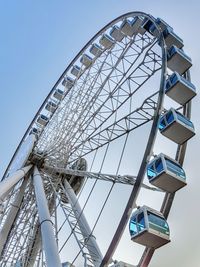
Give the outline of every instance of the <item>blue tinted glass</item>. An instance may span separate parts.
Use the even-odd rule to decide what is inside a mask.
[[[138,225],[138,231],[140,232],[144,230],[145,228],[145,226],[144,213],[142,212],[143,213],[139,214],[137,220],[138,222],[137,227]]]
[[[166,92],[169,88],[170,90],[171,84],[169,80],[168,79],[166,82],[166,87],[165,85]]]
[[[160,118],[159,129],[161,130],[166,127],[166,123],[165,122],[164,117],[162,117]]]
[[[153,178],[158,174],[154,171],[153,166],[153,165],[149,165],[147,168],[147,175],[149,179]]]
[[[172,123],[174,121],[174,117],[172,111],[169,111],[166,115],[166,119],[168,124]]]
[[[178,77],[176,73],[173,73],[170,77],[170,79],[172,83],[173,84],[174,84],[178,81]]]
[[[59,94],[63,94],[63,91],[59,89],[57,89],[57,91]]]
[[[174,173],[180,177],[184,179],[186,179],[186,176],[184,171],[181,166],[168,159],[165,159],[167,167],[168,170]]]
[[[192,128],[194,128],[193,123],[187,118],[183,115],[178,112],[176,112],[177,114],[178,121],[179,120],[185,124],[186,125]]]
[[[159,174],[162,170],[163,171],[164,168],[163,167],[162,161],[163,160],[160,159],[156,160],[155,166],[157,174],[158,172]]]
[[[131,220],[129,226],[130,235],[132,236],[136,234],[137,234],[137,233],[136,218],[134,217],[135,218],[131,218]]]
[[[154,29],[150,27],[154,27],[153,26],[155,27],[152,21],[151,20],[147,20],[143,27],[148,31],[150,31],[150,28],[151,28],[152,31]]]
[[[147,214],[148,215],[149,227],[158,231],[162,233],[170,235],[169,234],[169,227],[165,219],[159,216],[148,211]]]
[[[172,46],[169,50],[168,52],[169,56],[170,57],[176,53],[177,49],[176,50],[175,46]]]

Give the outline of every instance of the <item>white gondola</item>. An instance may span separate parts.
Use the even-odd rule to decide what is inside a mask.
[[[48,117],[42,114],[38,116],[40,117],[37,118],[37,123],[41,125],[42,126],[46,126],[49,120]]]
[[[184,44],[183,45],[183,40],[177,35],[176,35],[171,27],[167,27],[163,32],[163,37],[164,35],[165,42],[168,48],[169,48],[173,45],[175,45],[178,49],[182,48]]]
[[[131,23],[132,28],[134,29],[134,33],[138,33],[137,32],[143,35],[146,31],[147,30],[143,28],[144,19],[138,18],[140,17],[135,17]]]
[[[120,28],[123,34],[128,36],[132,37],[134,33],[134,29],[132,27],[131,22],[127,19],[125,19],[120,26]]]
[[[143,20],[141,18],[137,17],[135,18],[131,21],[127,19],[124,20],[120,26],[120,28],[123,34],[128,36],[131,37],[135,34],[140,33],[140,34],[144,34],[146,30],[142,27],[143,23]]]
[[[154,23],[153,21],[149,19],[145,19],[144,21],[143,28],[144,28],[150,33],[156,37],[160,36],[159,35],[159,33],[157,29],[156,28],[155,24],[156,23],[158,27],[159,29],[160,27],[161,32],[165,31],[167,29],[165,28],[170,28],[172,30],[174,29],[170,26],[163,20],[159,18],[157,18]]]
[[[99,41],[100,45],[101,45],[105,48],[108,49],[112,47],[110,46],[113,46],[115,42],[109,35],[105,34],[103,34],[100,39]]]
[[[167,56],[167,64],[168,68],[169,68],[173,71],[175,71],[181,74],[185,73],[192,65],[192,63],[191,58],[184,53],[183,50],[180,49],[173,45],[168,51]]]
[[[161,29],[163,31],[167,28],[171,28],[173,31],[173,28],[166,22],[160,18],[157,18],[156,21],[156,23]]]
[[[66,76],[63,81],[62,84],[62,85],[68,89],[71,89],[73,87],[74,83],[74,79],[73,79],[68,76]]]
[[[54,102],[50,101],[46,104],[45,108],[46,110],[52,113],[56,110],[57,106]]]
[[[114,25],[110,31],[110,36],[115,40],[119,42],[121,42],[123,40],[124,36],[124,35],[120,29],[117,25]]]
[[[64,96],[64,92],[62,90],[58,89],[57,88],[53,94],[53,97],[60,101],[62,100]]]
[[[182,144],[191,138],[195,135],[194,128],[194,126],[192,122],[182,114],[172,108],[160,117],[159,129],[162,135],[166,136],[168,138],[178,144]]]
[[[77,77],[79,76],[81,72],[81,68],[79,66],[75,65],[74,65],[71,70],[71,74],[72,74]]]
[[[170,232],[169,231],[169,227],[163,215],[159,212],[146,206],[143,206],[134,212],[131,217],[129,225],[129,229],[131,237],[131,240],[142,245],[147,246],[147,247],[156,249],[170,242],[169,236]]]
[[[163,33],[164,38],[167,46],[169,48],[173,45],[174,45],[179,48],[182,48],[183,46],[183,41],[179,36],[175,34],[172,27],[168,25],[165,21],[159,18],[157,18],[156,21],[156,23]],[[155,24],[150,20],[146,20],[145,25],[144,23],[144,28],[153,35],[157,37],[158,37],[159,34],[157,30],[156,29]]]
[[[168,79],[166,82],[166,89],[165,91],[166,95],[167,95],[178,103],[182,105],[186,104],[189,101],[194,97],[196,96],[196,89],[194,85],[189,81],[182,76],[181,76],[176,72],[174,72]]]
[[[96,57],[100,56],[102,54],[103,50],[101,47],[102,46],[97,45],[99,44],[94,43],[93,45],[92,43],[92,47],[91,45],[89,52],[90,50],[90,53],[94,55]]]
[[[149,180],[150,183],[159,188],[163,190],[171,193],[175,192],[183,187],[187,184],[186,181],[186,177],[185,172],[178,162],[163,154],[160,154],[149,163],[147,167],[147,176]]]
[[[86,54],[83,54],[80,60],[80,61],[85,67],[89,67],[92,63],[92,58]]]
[[[36,135],[36,136],[40,134],[40,130],[34,127],[33,127],[30,132],[29,134],[31,135],[32,134]]]

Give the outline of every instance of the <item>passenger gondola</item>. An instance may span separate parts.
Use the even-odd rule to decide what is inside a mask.
[[[186,185],[186,176],[185,172],[179,163],[167,156],[161,153],[161,154],[156,157],[148,164],[147,169],[147,176],[149,180],[150,183],[159,188],[167,192],[173,193],[174,192],[180,189]]]
[[[64,92],[62,90],[58,89],[57,88],[53,94],[53,97],[60,101],[62,100],[64,96]]]
[[[192,63],[191,58],[184,53],[183,50],[182,50],[178,48],[174,45],[168,50],[167,57],[167,65],[170,70],[175,71],[182,75],[184,73],[192,66]]]
[[[62,84],[62,85],[68,89],[68,90],[72,88],[74,84],[74,79],[73,79],[68,76],[66,76],[63,81]]]
[[[142,245],[147,246],[147,247],[156,249],[170,242],[169,233],[170,235],[169,228],[169,227],[166,220],[163,215],[159,212],[153,209],[146,206],[143,206],[134,212],[130,220],[129,227],[130,234],[131,236],[131,240]]]
[[[38,116],[40,117],[37,118],[37,123],[41,126],[46,126],[49,120],[50,119],[46,116],[42,114]]]
[[[159,125],[159,129],[161,133],[162,134],[171,140],[178,144],[182,144],[184,143],[195,135],[193,123],[186,117],[175,109],[171,108],[171,109],[167,111],[164,115],[161,116]]]
[[[182,76],[180,75],[176,72],[173,73],[173,74],[169,76],[168,80],[166,82],[166,89],[165,91],[166,95],[167,95],[178,103],[182,105],[183,105],[190,101],[195,95],[196,97],[196,89],[194,85],[189,81]]]

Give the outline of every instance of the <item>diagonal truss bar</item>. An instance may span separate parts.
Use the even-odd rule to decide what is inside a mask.
[[[87,138],[75,147],[72,150],[70,154],[71,158],[76,158],[87,154],[101,147],[130,132],[147,123],[153,119],[155,111],[157,107],[157,103],[154,97],[158,95],[157,91],[156,93],[146,99],[141,106],[122,118],[121,118],[105,128],[94,135]]]
[[[83,212],[82,210],[79,215],[78,217],[78,214],[73,205],[69,205],[68,200],[63,202],[62,199],[64,193],[66,195],[65,199],[67,198],[63,184],[62,184],[60,180],[60,188],[62,188],[62,194],[59,193],[56,189],[54,184],[52,180],[53,176],[47,175],[48,179],[51,186],[58,201],[58,203],[57,207],[61,208],[62,211],[64,216],[64,221],[60,227],[57,233],[58,234],[65,225],[66,223],[70,226],[71,232],[59,249],[59,253],[64,249],[66,244],[73,233],[74,237],[80,250],[79,253],[81,253],[86,262],[88,261],[90,264],[96,262],[96,258],[98,254],[100,256],[101,253],[98,253],[98,249],[96,252],[93,245],[88,243],[87,244],[87,239],[85,234],[83,232],[80,227],[79,217],[82,216]],[[77,203],[77,199],[76,198],[75,204]],[[92,266],[90,265],[83,265],[86,266]],[[43,173],[43,175],[46,175],[46,174]],[[91,233],[91,231],[88,232]]]
[[[98,267],[100,264],[103,258],[101,252],[93,235],[89,225],[85,217],[77,199],[75,192],[66,179],[64,181],[64,191],[72,208],[74,214],[82,234],[84,238],[84,242],[89,252],[91,257],[94,264],[94,266]]]
[[[72,176],[87,177],[87,178],[100,180],[105,181],[130,185],[134,185],[136,180],[136,176],[126,175],[117,175],[107,174],[97,173],[93,172],[76,170],[71,169],[57,168],[46,165],[44,166],[44,170],[48,175],[57,176],[65,176],[63,175]],[[142,187],[149,190],[162,192],[163,191],[155,187],[151,187],[143,183],[142,182]]]

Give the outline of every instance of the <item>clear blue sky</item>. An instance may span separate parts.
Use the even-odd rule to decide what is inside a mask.
[[[1,102],[0,108],[1,116],[0,157],[0,173],[2,174],[24,132],[46,95],[68,64],[84,45],[97,31],[114,18],[124,13],[132,11],[143,11],[156,17],[160,17],[167,21],[184,40],[186,50],[193,60],[192,79],[198,90],[200,84],[199,77],[200,70],[199,31],[200,20],[199,16],[200,4],[197,0],[184,1],[176,0],[161,1],[155,0],[150,1],[144,0],[99,0],[93,1],[89,0],[81,1],[60,0],[56,1],[48,0],[28,0],[8,1],[0,0],[0,31],[1,35],[0,46],[0,70]],[[152,267],[196,267],[200,266],[200,259],[199,255],[200,245],[199,223],[195,216],[199,219],[199,211],[198,204],[200,200],[199,194],[200,182],[197,168],[200,148],[199,135],[200,126],[199,111],[199,96],[194,100],[193,119],[196,127],[197,135],[189,144],[185,166],[190,177],[189,182],[190,184],[185,191],[177,196],[170,218],[172,225],[176,230],[173,243],[156,254]],[[185,214],[191,210],[198,215]],[[190,225],[189,215],[193,217]],[[180,220],[176,220],[178,214]]]

